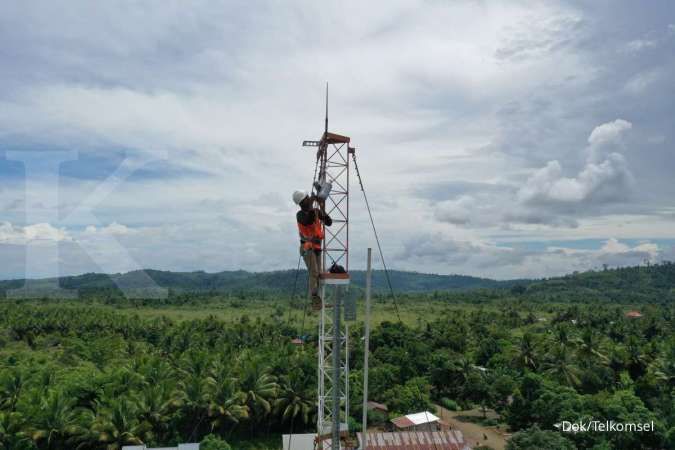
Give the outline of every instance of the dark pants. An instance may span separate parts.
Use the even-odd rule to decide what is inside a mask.
[[[320,250],[304,250],[301,243],[300,251],[308,271],[309,281],[309,289],[312,296],[318,295],[319,279],[319,275],[321,271],[322,259]]]

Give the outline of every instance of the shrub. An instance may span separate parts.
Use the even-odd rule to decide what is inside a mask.
[[[374,426],[382,426],[387,423],[388,419],[387,414],[381,411],[375,410],[369,410],[367,413],[368,420],[368,424]]]
[[[508,442],[505,450],[572,450],[576,449],[575,445],[567,439],[558,433],[551,431],[546,431],[539,429],[536,425],[528,429],[514,434]]]
[[[456,401],[445,397],[441,399],[441,405],[446,409],[452,411],[457,411],[460,409],[459,406]]]
[[[209,434],[204,438],[200,444],[200,450],[232,450],[232,447],[225,441],[219,437],[213,434]]]

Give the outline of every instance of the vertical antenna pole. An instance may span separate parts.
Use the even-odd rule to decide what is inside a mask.
[[[341,446],[340,438],[342,432],[348,431],[349,360],[348,353],[348,328],[342,321],[343,288],[349,285],[350,279],[348,271],[349,179],[349,153],[354,150],[349,147],[350,137],[328,132],[328,84],[326,84],[326,95],[324,133],[319,141],[305,141],[306,146],[317,147],[318,181],[332,183],[333,188],[327,199],[327,211],[333,220],[332,227],[322,226],[326,236],[322,241],[321,273],[322,305],[319,327],[317,445],[322,450],[339,450]],[[345,265],[345,273],[332,273],[329,268],[332,263]],[[333,293],[333,299],[326,298]]]
[[[365,314],[364,359],[363,401],[362,424],[362,432],[363,440],[361,449],[366,450],[367,448],[367,407],[368,391],[369,349],[370,319],[372,268],[371,261],[372,249],[368,247],[367,252],[366,292],[365,295]]]
[[[341,430],[340,405],[340,387],[341,357],[340,353],[342,342],[340,319],[341,286],[336,285],[335,288],[333,310],[333,319],[334,329],[332,347],[333,383],[332,390],[332,439],[331,443],[332,450],[340,450],[340,434]]]
[[[345,423],[348,424],[349,414],[350,393],[349,390],[349,325],[345,318],[345,337],[344,341],[345,361],[344,374],[345,380],[345,409],[344,407],[345,415]]]

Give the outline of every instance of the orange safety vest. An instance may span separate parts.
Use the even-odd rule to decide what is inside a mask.
[[[304,225],[298,222],[297,224],[299,229],[300,239],[304,250],[308,250],[312,249],[321,251],[322,245],[322,241],[324,238],[324,233],[323,226],[316,211],[315,212],[315,219],[313,223],[309,225]]]

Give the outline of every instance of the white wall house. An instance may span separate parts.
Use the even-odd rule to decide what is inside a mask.
[[[121,450],[199,450],[199,443],[190,443],[188,444],[179,444],[178,447],[171,447],[153,448],[149,448],[144,445],[138,446],[123,446]]]

